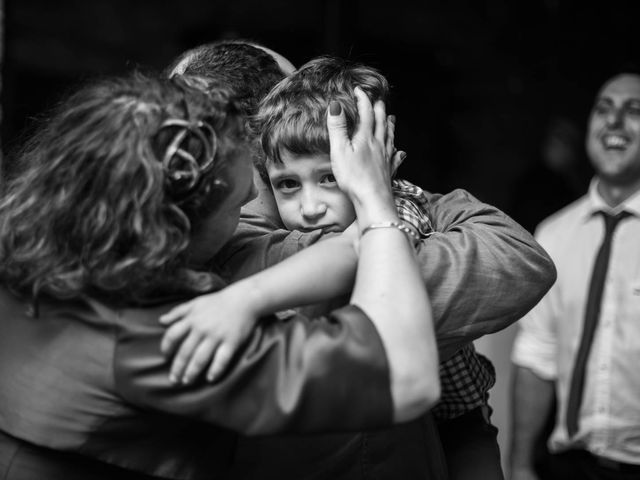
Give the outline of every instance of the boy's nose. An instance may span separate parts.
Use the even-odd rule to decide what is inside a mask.
[[[301,213],[304,219],[308,221],[313,221],[317,220],[323,216],[327,211],[327,205],[323,202],[316,199],[308,198],[303,200],[301,204]]]

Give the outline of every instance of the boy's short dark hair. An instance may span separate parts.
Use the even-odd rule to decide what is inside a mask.
[[[281,81],[261,102],[254,124],[255,131],[261,132],[261,145],[269,161],[281,162],[281,151],[285,149],[297,155],[329,154],[329,143],[326,125],[326,113],[329,103],[334,100],[339,101],[346,115],[348,135],[351,136],[358,121],[357,106],[353,88],[358,87],[364,91],[372,102],[379,100],[386,101],[389,88],[387,80],[376,69],[335,57],[323,56],[310,61],[298,69],[295,73]]]

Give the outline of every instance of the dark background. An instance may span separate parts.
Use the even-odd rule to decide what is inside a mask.
[[[122,73],[136,68],[161,70],[184,49],[221,38],[248,38],[269,46],[299,65],[318,54],[336,54],[380,68],[392,84],[391,112],[398,114],[397,145],[409,153],[400,175],[432,191],[445,191],[462,186],[481,199],[499,206],[531,229],[542,218],[586,190],[589,174],[583,148],[584,129],[591,102],[603,80],[626,62],[637,63],[640,46],[640,2],[573,2],[561,0],[342,1],[336,0],[179,0],[5,0],[5,50],[2,99],[3,105],[2,143],[6,153],[18,144],[32,120],[76,84],[97,75]],[[559,119],[562,126],[553,145],[558,155],[580,159],[571,169],[577,175],[562,175],[543,165],[545,131]]]

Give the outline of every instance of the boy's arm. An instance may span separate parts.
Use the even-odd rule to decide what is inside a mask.
[[[353,287],[358,260],[356,250],[359,232],[355,223],[341,234],[316,243],[279,263],[231,285],[240,289],[248,294],[257,315],[262,316],[282,310],[306,305],[322,301],[327,301],[339,295],[350,292]]]
[[[221,291],[202,296],[182,304],[160,318],[160,322],[166,325],[171,324],[161,342],[161,350],[167,355],[173,357],[170,375],[174,382],[191,383],[208,365],[207,378],[212,381],[225,370],[233,355],[249,336],[257,321],[261,317],[281,310],[329,300],[352,289],[357,266],[357,254],[354,247],[358,238],[358,230],[355,222],[342,234],[318,243],[288,258],[274,266],[234,283]],[[232,323],[227,318],[234,318]]]

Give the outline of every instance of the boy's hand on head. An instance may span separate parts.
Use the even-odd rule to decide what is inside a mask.
[[[169,326],[162,339],[160,348],[163,354],[173,359],[170,371],[170,380],[174,383],[191,384],[206,368],[208,381],[213,381],[223,373],[235,353],[248,338],[258,318],[237,295],[241,294],[230,286],[218,292],[202,296],[178,306],[160,317],[160,323]]]

